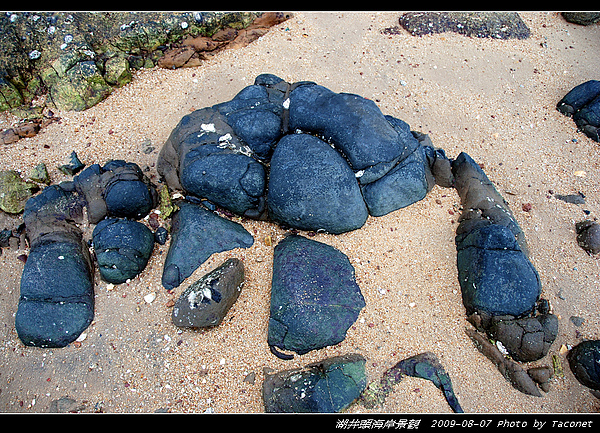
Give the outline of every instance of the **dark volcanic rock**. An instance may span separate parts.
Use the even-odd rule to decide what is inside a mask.
[[[570,368],[579,382],[593,390],[600,391],[600,340],[590,340],[581,342],[570,350],[567,356]]]
[[[561,12],[561,14],[566,21],[576,24],[583,25],[590,25],[596,23],[600,21],[600,12]]]
[[[483,171],[467,154],[461,153],[452,165],[457,190],[461,198],[463,210],[456,233],[457,264],[463,299],[468,315],[476,311],[483,311],[491,315],[507,315],[520,316],[533,310],[541,292],[541,284],[538,274],[528,258],[528,250],[523,233],[507,205]]]
[[[318,138],[307,134],[293,134],[284,137],[278,144],[271,160],[270,176],[267,200],[270,218],[298,229],[307,230],[321,230],[336,234],[358,229],[367,221],[368,213],[359,186],[354,174],[342,156],[326,143]]]
[[[264,211],[264,194],[266,186],[266,173],[263,165],[252,157],[252,150],[238,138],[224,115],[212,108],[203,108],[184,116],[168,138],[160,152],[157,168],[171,189],[184,191],[188,194],[200,198],[205,198],[218,205],[238,214],[258,218]]]
[[[168,253],[165,260],[162,281],[163,286],[168,290],[177,287],[214,253],[220,252],[237,248],[247,248],[253,245],[254,240],[251,234],[246,231],[243,226],[235,222],[223,218],[208,210],[201,205],[188,202],[180,202],[178,211],[172,217],[171,242]]]
[[[158,203],[158,195],[154,186],[144,174],[137,164],[120,160],[108,161],[102,168],[99,164],[94,164],[85,169],[73,179],[76,190],[87,200],[88,218],[90,223],[95,224],[106,216],[134,219],[140,219],[149,213]]]
[[[558,333],[558,319],[555,315],[549,314],[545,314],[534,317],[529,317],[517,319],[510,316],[497,316],[493,318],[489,333],[492,338],[501,342],[515,360],[522,362],[531,362],[543,358],[548,352]]]
[[[94,314],[93,275],[93,263],[87,246],[82,237],[82,231],[74,224],[83,220],[83,208],[86,201],[75,191],[64,189],[58,185],[50,185],[37,195],[27,201],[23,215],[30,246],[30,252],[21,276],[19,304],[15,318],[15,327],[20,338],[24,344],[39,347],[63,347],[76,339],[91,324]]]
[[[20,339],[25,345],[41,347],[63,347],[75,340],[91,324],[94,314],[93,277],[91,260],[87,246],[80,236],[63,232],[54,232],[38,238],[32,246],[21,277],[19,302],[15,320],[15,326]]]
[[[375,216],[382,216],[394,211],[408,206],[424,198],[433,186],[430,172],[424,148],[419,145],[415,151],[401,161],[382,177],[375,181],[361,187],[365,202],[368,206],[369,214]]]
[[[497,224],[490,224],[472,231],[466,236],[462,238],[457,238],[457,262],[459,282],[461,286],[463,302],[468,314],[478,311],[484,311],[492,315],[508,315],[520,316],[533,310],[539,298],[541,291],[541,284],[537,272],[526,256],[520,249],[512,233],[504,226]]]
[[[331,246],[296,235],[290,235],[276,246],[274,253],[270,314],[268,329],[268,342],[269,346],[304,354],[310,351],[339,343],[345,338],[347,330],[356,320],[360,311],[366,304],[354,277],[354,269],[345,255]]]
[[[446,399],[454,412],[458,413],[462,413],[463,411],[453,390],[451,380],[435,354],[431,352],[425,352],[403,360],[384,372],[382,378],[369,384],[363,393],[361,397],[363,404],[368,408],[373,408],[377,406],[382,406],[388,395],[392,392],[395,385],[397,384],[406,376],[416,377],[429,380],[439,389],[443,392]]]
[[[154,247],[154,235],[149,228],[140,222],[113,218],[108,218],[99,222],[93,230],[93,244],[100,273],[103,279],[111,283],[119,284],[135,277],[145,269]]]
[[[355,172],[362,170],[361,183],[369,183],[384,175],[403,156],[403,152],[410,153],[403,146],[396,131],[388,121],[374,102],[357,95],[345,93],[337,93],[314,83],[297,83],[289,95],[289,127],[291,131],[298,130],[315,134],[334,144],[344,155]]]
[[[517,13],[505,12],[411,12],[402,14],[399,20],[401,26],[414,35],[419,36],[436,33],[453,32],[472,37],[504,39],[527,39],[530,35],[530,31]]]
[[[600,225],[596,222],[590,220],[587,220],[576,223],[577,243],[586,251],[591,254],[596,254],[600,252]]]
[[[266,413],[337,413],[345,409],[359,397],[366,385],[365,360],[360,354],[350,354],[343,356],[331,358],[296,369],[282,371],[278,373],[266,375],[263,385],[263,399]]]
[[[233,258],[228,260],[192,284],[183,292],[174,305],[172,313],[172,321],[176,326],[198,328],[218,326],[238,298],[244,283],[244,267],[242,262],[238,259]]]

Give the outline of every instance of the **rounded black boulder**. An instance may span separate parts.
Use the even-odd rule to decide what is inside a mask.
[[[579,382],[593,390],[600,391],[600,340],[584,341],[572,348],[567,357],[570,368]]]
[[[293,351],[301,355],[313,350],[340,343],[345,339],[347,330],[356,320],[365,302],[359,287],[355,280],[354,269],[346,255],[329,245],[296,235],[291,235],[282,240],[276,247],[274,253],[270,311],[268,326],[268,343],[270,347]],[[279,356],[275,349],[274,353]]]
[[[368,213],[356,177],[342,156],[327,143],[314,136],[307,134],[292,134],[281,139],[272,155],[267,199],[269,215],[273,220],[301,230],[321,230],[336,234],[358,229],[367,221]]]
[[[119,284],[135,277],[145,269],[154,247],[154,235],[148,227],[137,221],[113,218],[108,218],[99,222],[94,229],[92,239],[101,277],[111,283]]]

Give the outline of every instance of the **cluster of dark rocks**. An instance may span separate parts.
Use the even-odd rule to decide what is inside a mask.
[[[404,121],[383,114],[373,102],[354,94],[336,93],[313,82],[288,83],[273,74],[263,74],[231,100],[184,115],[160,151],[157,167],[166,185],[159,193],[136,164],[116,160],[82,169],[74,162],[78,174],[69,182],[49,186],[27,201],[23,215],[31,250],[22,275],[20,300],[16,318],[16,329],[24,344],[45,347],[61,347],[75,340],[93,318],[93,269],[95,256],[102,279],[119,284],[142,272],[160,234],[138,221],[158,205],[160,197],[176,191],[182,194],[171,205],[171,240],[163,269],[162,284],[168,291],[180,286],[214,253],[253,246],[254,238],[241,224],[225,216],[229,213],[259,220],[268,220],[292,230],[274,249],[268,343],[273,354],[284,360],[342,342],[365,303],[348,258],[336,248],[298,234],[298,230],[342,233],[361,228],[369,216],[381,216],[422,200],[434,185],[457,189],[463,208],[456,234],[457,266],[463,301],[472,329],[466,330],[478,348],[496,364],[517,390],[539,396],[538,386],[546,391],[551,368],[537,367],[525,371],[518,363],[540,360],[547,354],[558,333],[558,321],[541,295],[541,281],[529,258],[526,239],[512,212],[479,165],[465,152],[452,160],[425,135],[411,129]],[[434,354],[428,353],[404,360],[385,374],[381,381],[367,386],[362,355],[351,354],[270,375],[264,380],[263,397],[267,412],[340,411],[359,398],[371,405],[379,404],[404,375],[433,380],[455,411],[461,411],[449,378]],[[172,323],[184,328],[209,328],[219,325],[244,288],[244,269],[242,261],[232,258],[187,287],[173,307]],[[598,383],[593,344],[572,354],[572,369],[584,384]],[[93,255],[78,226],[85,217],[94,227],[91,242]]]

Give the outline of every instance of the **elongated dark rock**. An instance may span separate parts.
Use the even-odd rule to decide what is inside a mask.
[[[462,413],[463,411],[454,392],[450,378],[434,353],[430,352],[424,352],[399,362],[391,368],[385,371],[382,377],[378,380],[373,382],[367,386],[361,397],[363,404],[368,408],[373,408],[377,406],[382,406],[386,398],[393,390],[394,386],[400,382],[404,376],[409,376],[416,377],[432,381],[436,387],[442,391],[448,403],[454,412],[458,413]]]
[[[40,347],[63,347],[77,339],[92,321],[94,313],[93,276],[93,263],[87,246],[82,237],[82,232],[74,223],[82,220],[84,202],[77,192],[64,190],[59,185],[52,185],[47,187],[38,195],[27,201],[23,215],[30,244],[30,251],[21,276],[19,302],[15,319],[15,326],[18,336],[25,345]]]
[[[504,357],[504,356],[495,345],[491,344],[487,338],[482,334],[473,329],[466,329],[466,333],[472,340],[477,349],[487,357],[494,363],[501,373],[514,388],[526,394],[538,397],[541,397],[541,393],[533,380],[523,368],[516,362]]]
[[[456,233],[457,265],[463,300],[468,315],[480,310],[492,315],[507,315],[519,316],[532,312],[541,293],[541,283],[536,270],[528,259],[528,250],[524,235],[507,204],[479,166],[466,153],[461,153],[452,165],[457,190],[461,198],[463,210]]]
[[[221,217],[205,208],[201,205],[183,201],[178,203],[179,209],[173,216],[171,234],[171,243],[165,260],[162,278],[162,284],[168,290],[177,287],[214,253],[230,250],[236,248],[247,248],[253,245],[254,240],[251,234],[247,232],[242,225]]]

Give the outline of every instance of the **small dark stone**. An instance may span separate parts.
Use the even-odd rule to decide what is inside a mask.
[[[552,367],[546,366],[542,366],[538,367],[533,367],[528,369],[527,372],[532,379],[537,383],[541,385],[548,382],[553,375],[554,371]]]
[[[158,227],[154,233],[155,242],[156,242],[161,245],[167,244],[166,243],[168,236],[168,231],[167,229],[163,227]]]
[[[58,169],[65,174],[72,176],[76,174],[84,168],[85,166],[79,159],[75,151],[73,151],[70,156],[70,162],[67,164],[59,166]]]
[[[598,254],[600,251],[600,224],[594,221],[587,220],[576,223],[577,241],[580,247],[590,254]]]
[[[572,316],[571,315],[570,320],[575,326],[580,327],[585,321],[586,320],[581,317],[576,316]]]
[[[216,326],[220,324],[241,293],[244,281],[244,270],[243,263],[238,259],[229,259],[220,266],[213,270],[191,285],[183,292],[174,305],[172,313],[172,321],[176,326],[183,327],[202,328]]]

